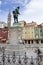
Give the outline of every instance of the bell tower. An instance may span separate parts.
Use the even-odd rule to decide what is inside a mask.
[[[11,12],[9,10],[8,14],[7,23],[7,27],[10,28],[11,26]]]

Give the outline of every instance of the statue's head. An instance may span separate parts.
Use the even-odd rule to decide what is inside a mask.
[[[13,14],[15,14],[15,11],[13,11]]]
[[[19,9],[21,7],[18,6],[17,8]]]

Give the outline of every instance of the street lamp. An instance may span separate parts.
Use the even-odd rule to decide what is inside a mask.
[[[10,61],[10,55],[8,53],[8,60],[7,58],[8,63],[12,63]]]
[[[23,58],[24,60],[25,65],[27,65],[28,61],[28,58],[25,51],[25,54]]]
[[[16,58],[15,51],[13,53],[12,60],[14,64],[16,62]]]
[[[5,65],[5,47],[2,47],[2,53],[3,51],[2,58],[3,65]]]

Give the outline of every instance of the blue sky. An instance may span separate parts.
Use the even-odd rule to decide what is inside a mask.
[[[39,25],[39,23],[43,23],[43,0],[0,0],[0,21],[8,22],[7,21],[7,17],[9,9],[11,11],[12,19],[12,23],[14,21],[13,18],[13,16],[12,11],[18,6],[20,6],[20,10],[19,21],[24,20],[29,23],[29,22],[34,21],[38,23]]]

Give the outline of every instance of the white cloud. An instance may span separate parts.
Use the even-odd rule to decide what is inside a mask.
[[[17,4],[18,3],[23,5],[24,7],[28,2],[28,0],[8,0],[12,3],[16,3]]]
[[[0,0],[0,6],[2,3],[2,1]]]
[[[38,23],[42,23],[43,21],[43,0],[29,0],[31,1],[27,0],[6,0],[5,3],[5,4],[9,2],[12,3],[16,3],[17,4],[18,3],[24,6],[26,8],[24,9],[19,13],[22,15],[19,15],[19,20],[26,20],[24,21],[29,22],[34,21]],[[0,0],[0,6],[2,3],[2,1]],[[0,11],[1,13],[1,9]],[[29,1],[29,2],[28,3],[28,1]],[[0,18],[1,18],[1,17],[0,16]],[[5,17],[4,16],[4,18],[5,18]],[[4,19],[3,18],[3,20],[4,20]]]
[[[38,23],[42,23],[43,21],[43,0],[31,0],[30,3],[29,3],[25,5],[25,9],[26,10],[22,11],[22,13],[19,18],[19,20],[26,20],[28,22],[32,21],[32,20],[37,22]]]

